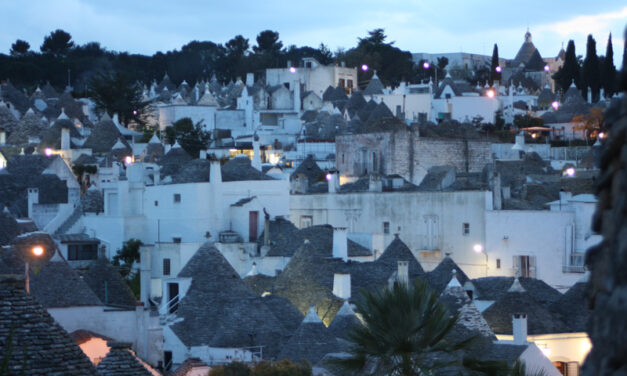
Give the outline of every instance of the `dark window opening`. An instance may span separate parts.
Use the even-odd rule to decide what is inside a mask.
[[[171,370],[173,358],[172,351],[164,351],[164,370],[167,371]]]
[[[390,232],[390,223],[386,221],[384,222],[383,223],[383,230],[384,234],[389,234]]]
[[[346,84],[345,86],[345,79],[339,79],[339,81],[338,86],[342,88],[345,88]]]
[[[180,203],[181,201],[181,194],[176,193],[173,197],[174,203]]]
[[[468,296],[472,301],[473,298],[473,291],[471,290],[466,290],[466,292]]]
[[[501,268],[501,261],[500,259],[496,259],[496,268],[499,269]]]
[[[155,207],[158,206],[158,201],[154,201],[154,205]]]
[[[163,261],[163,275],[165,276],[169,276],[171,271],[170,272],[171,266],[171,262],[169,258],[164,258]]]
[[[463,223],[463,229],[462,234],[465,235],[469,235],[470,231],[470,224],[468,223]]]
[[[98,245],[94,243],[95,244],[82,244],[68,245],[68,260],[93,260],[97,259]]]
[[[174,243],[181,243],[182,239],[181,237],[174,237],[172,238],[173,242]]]

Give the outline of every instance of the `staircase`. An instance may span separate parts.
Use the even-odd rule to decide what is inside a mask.
[[[76,223],[81,217],[83,215],[82,206],[83,205],[79,204],[74,208],[74,210],[70,216],[54,231],[54,235],[59,235],[67,233]]]

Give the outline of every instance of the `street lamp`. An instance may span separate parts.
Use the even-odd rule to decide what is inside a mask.
[[[27,257],[25,261],[25,289],[27,294],[30,294],[30,288],[29,271],[30,267],[29,262],[29,258]],[[38,246],[34,246],[31,250],[32,254],[37,257],[41,257],[44,253],[44,249],[42,246],[36,245]]]
[[[423,69],[428,70],[431,68],[431,64],[427,61],[424,61],[422,65]],[[437,67],[434,68],[435,76],[435,86],[437,87],[438,78],[437,77]]]
[[[478,243],[473,246],[473,251],[478,254],[483,253],[485,256],[486,278],[488,275],[488,257],[487,252],[484,251],[484,248],[482,244],[481,244]]]
[[[502,73],[502,69],[500,65],[495,67],[495,71],[498,73]]]
[[[361,67],[361,70],[365,72],[368,71],[369,67],[367,64],[363,64]]]

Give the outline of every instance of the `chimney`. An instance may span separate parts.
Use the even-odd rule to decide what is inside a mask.
[[[335,273],[333,283],[333,294],[337,297],[341,299],[346,300],[350,299],[351,295],[351,275],[349,274]]]
[[[2,145],[6,144],[6,133],[5,129],[1,128],[0,129],[0,145]]]
[[[332,170],[327,174],[328,184],[328,193],[336,193],[339,187],[339,175],[337,170]]]
[[[397,277],[398,281],[406,285],[408,285],[409,281],[409,262],[407,261],[398,261],[397,264]]]
[[[513,321],[512,325],[513,331],[513,338],[514,344],[522,345],[527,343],[527,314],[519,313],[514,314],[512,319]]]
[[[253,156],[251,164],[251,166],[259,171],[262,171],[262,166],[260,152],[260,143],[258,137],[259,136],[253,136]]]
[[[253,86],[254,84],[254,73],[247,73],[246,76],[246,86]]]
[[[301,97],[300,89],[301,89],[299,80],[295,80],[294,82],[293,80],[293,101],[294,111],[299,112],[301,109],[301,100],[300,95]]]
[[[34,205],[39,203],[39,192],[38,188],[28,188],[27,192],[28,210],[28,217],[32,219],[33,217],[33,207]]]
[[[369,192],[382,192],[382,188],[383,188],[382,182],[379,175],[372,174],[370,175],[369,176]]]
[[[205,150],[200,150],[199,153],[199,159],[203,160],[207,159],[207,151]]]
[[[70,148],[70,129],[66,127],[62,127],[61,132],[61,149],[64,150],[69,150]]]
[[[560,198],[560,204],[567,204],[568,200],[572,198],[572,192],[562,190],[562,191],[559,192]]]
[[[332,254],[334,258],[341,258],[345,263],[348,259],[347,242],[347,228],[335,227],[333,229],[333,247]]]
[[[216,160],[211,160],[210,167],[210,183],[214,184],[216,183],[220,183],[222,182],[221,169],[221,165],[219,160],[215,159]]]
[[[587,94],[587,101],[590,105],[592,102],[592,91],[590,87],[588,87]]]

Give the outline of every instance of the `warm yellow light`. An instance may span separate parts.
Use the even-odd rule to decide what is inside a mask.
[[[131,156],[126,156],[125,159],[125,164],[128,165],[132,164],[133,161]]]
[[[49,157],[53,154],[53,150],[51,148],[47,148],[44,150],[44,154],[48,157]]]
[[[494,98],[495,94],[494,90],[490,89],[492,90],[488,90],[487,92],[487,96],[490,98]]]
[[[483,250],[483,246],[480,244],[475,244],[473,247],[474,252],[479,253],[481,253]]]
[[[43,247],[39,246],[34,246],[36,247],[33,247],[32,251],[35,256],[39,256],[43,255],[44,251]]]

